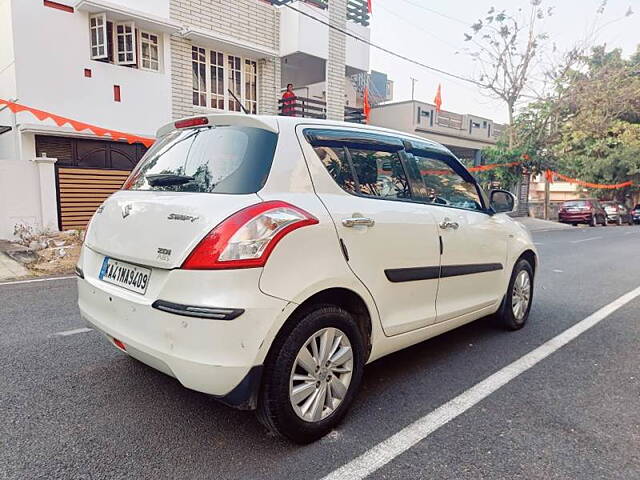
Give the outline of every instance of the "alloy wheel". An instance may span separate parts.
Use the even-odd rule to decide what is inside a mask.
[[[315,333],[307,340],[299,351],[292,368],[289,385],[290,402],[297,415],[303,420],[309,422],[317,422],[326,418],[336,410],[345,398],[350,384],[353,372],[353,352],[351,343],[345,333],[336,328],[331,327],[322,329]]]
[[[512,294],[512,310],[515,318],[519,322],[523,320],[527,312],[531,296],[531,283],[529,274],[525,269],[519,272],[513,285]]]

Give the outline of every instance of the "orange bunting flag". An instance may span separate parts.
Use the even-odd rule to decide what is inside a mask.
[[[588,188],[601,189],[617,189],[627,187],[633,185],[633,181],[629,181],[617,184],[600,184],[587,182],[569,177],[556,172],[550,172],[554,175],[565,182],[577,184]]]
[[[440,112],[441,111],[442,101],[441,89],[441,85],[439,84],[438,86],[436,95],[434,99],[434,103],[436,107],[436,112]]]
[[[141,143],[148,148],[154,143],[154,139],[150,138],[133,135],[88,124],[68,118],[60,116],[3,99],[0,99],[0,105],[5,105],[14,113],[18,113],[26,111],[35,116],[38,120],[43,121],[49,119],[53,120],[60,128],[67,123],[75,130],[79,132],[85,130],[89,130],[98,136],[109,136],[116,141],[122,139],[130,143]]]
[[[367,0],[367,6],[369,15],[370,14],[372,14],[372,0]]]

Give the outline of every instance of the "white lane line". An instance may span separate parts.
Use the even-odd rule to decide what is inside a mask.
[[[555,273],[564,273],[563,270],[557,269],[556,269],[551,270]]]
[[[358,457],[327,475],[323,480],[359,480],[368,476],[427,437],[436,430],[462,414],[497,390],[576,338],[640,295],[640,286],[615,300],[522,357],[498,371],[425,416],[417,420],[387,439],[376,445]]]
[[[77,334],[81,333],[85,333],[93,331],[93,329],[85,327],[81,328],[79,328],[71,330],[59,332],[55,333],[55,335],[62,336],[68,336]]]
[[[0,283],[0,286],[9,285],[21,284],[30,283],[45,282],[50,281],[70,279],[76,278],[75,274],[72,276],[56,277],[39,279],[25,280],[14,281],[4,282]]]
[[[585,242],[598,239],[602,239],[604,237],[592,237],[584,239],[583,239],[571,241],[570,243],[576,244],[577,243]]]

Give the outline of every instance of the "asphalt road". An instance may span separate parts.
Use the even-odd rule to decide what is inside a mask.
[[[0,479],[111,478],[319,479],[325,476],[611,302],[640,285],[640,227],[583,228],[534,234],[542,259],[529,326],[513,334],[499,329],[487,318],[378,361],[366,367],[363,389],[342,427],[321,441],[302,448],[268,435],[250,413],[231,410],[203,394],[185,390],[178,382],[133,360],[109,345],[94,330],[61,337],[55,333],[84,327],[77,310],[75,279],[0,286]],[[495,479],[640,479],[640,297],[610,316],[371,474],[370,478]]]

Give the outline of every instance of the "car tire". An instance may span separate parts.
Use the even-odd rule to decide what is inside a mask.
[[[526,259],[520,259],[514,268],[509,283],[508,289],[505,295],[501,306],[497,314],[497,319],[502,326],[508,330],[514,331],[522,328],[527,324],[533,298],[534,277],[532,265]],[[521,293],[525,287],[528,292],[526,304],[520,309],[516,307],[517,300],[522,299]],[[522,282],[523,278],[526,278],[526,287]],[[516,301],[513,297],[517,297]]]
[[[315,441],[328,433],[339,424],[347,412],[361,384],[365,358],[365,349],[361,333],[351,315],[341,308],[331,305],[320,305],[301,315],[291,330],[277,338],[266,360],[263,380],[256,414],[260,422],[272,432],[300,444],[305,444]],[[313,341],[320,358],[324,333],[333,331],[335,341],[341,333],[346,339],[342,338],[336,352],[329,360],[349,346],[351,350],[351,361],[339,364],[335,368],[326,366],[320,371],[313,350]],[[303,349],[310,353],[316,371],[315,376],[301,367],[308,364],[309,357],[302,353]],[[294,393],[296,389],[302,395],[312,391],[295,406]],[[348,380],[347,373],[339,373],[340,368],[345,371],[351,369]],[[318,400],[320,395],[324,396],[322,406]],[[305,411],[304,407],[308,401],[312,402]],[[298,380],[305,375],[309,380]],[[305,413],[311,417],[302,418]],[[327,403],[334,405],[333,410]]]

